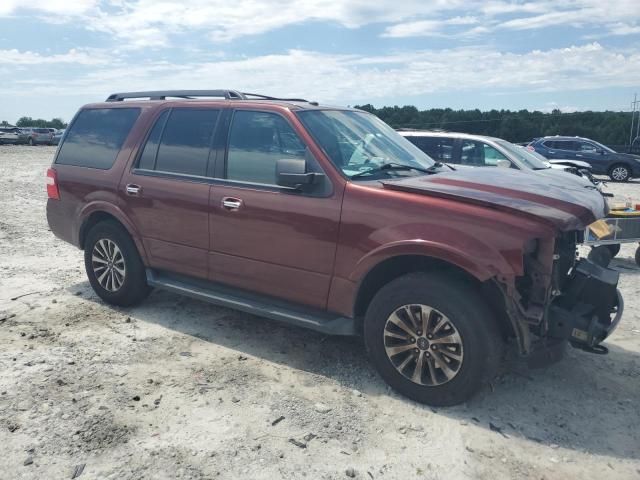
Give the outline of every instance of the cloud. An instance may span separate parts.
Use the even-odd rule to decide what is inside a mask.
[[[171,63],[167,62],[119,63],[87,67],[86,71],[62,83],[52,84],[46,79],[64,65],[65,58],[57,58],[58,66],[53,63],[47,66],[46,77],[23,75],[11,82],[4,82],[7,86],[2,95],[33,95],[42,87],[49,94],[71,96],[81,94],[101,100],[114,91],[224,87],[273,95],[301,97],[326,102],[349,104],[396,98],[399,91],[405,96],[419,96],[425,94],[480,91],[497,93],[521,92],[524,104],[527,92],[549,92],[633,86],[640,75],[640,52],[636,50],[630,53],[607,49],[596,42],[567,48],[521,53],[506,53],[486,47],[468,47],[455,49],[410,51],[376,56],[333,54],[302,50],[291,50],[284,53],[212,62],[195,62]],[[27,89],[20,78],[28,78],[32,85]]]
[[[94,49],[90,50],[86,49],[72,49],[65,53],[61,54],[45,55],[30,51],[20,51],[16,49],[10,49],[8,50],[0,50],[0,56],[4,65],[32,65],[55,64],[75,64],[88,66],[91,65],[103,65],[110,62],[106,52]]]
[[[494,28],[513,30],[530,30],[562,25],[587,28],[624,22],[630,26],[625,34],[637,33],[634,22],[640,19],[638,0],[531,0],[527,1],[481,0],[404,0],[400,2],[396,0],[303,0],[183,0],[179,1],[165,0],[0,0],[0,16],[39,13],[42,20],[54,23],[71,22],[82,25],[89,30],[108,33],[121,43],[119,47],[138,48],[161,47],[180,43],[173,38],[183,34],[197,32],[216,42],[224,42],[247,36],[262,34],[288,26],[312,22],[329,22],[353,29],[372,24],[388,25],[382,36],[395,38],[417,36],[468,35],[477,36],[490,33]],[[625,28],[619,27],[611,33],[621,35]],[[466,30],[462,27],[477,24],[476,28]]]
[[[58,16],[71,16],[83,14],[96,7],[100,0],[31,0],[27,1],[21,0],[2,0],[0,3],[0,16],[6,16],[24,12],[30,13],[37,12],[54,14]]]
[[[422,20],[397,24],[386,28],[382,35],[384,37],[397,38],[421,36],[440,36],[444,35],[444,31],[447,27],[454,26],[466,26],[478,23],[478,18],[469,16],[458,16],[453,18],[434,20]]]

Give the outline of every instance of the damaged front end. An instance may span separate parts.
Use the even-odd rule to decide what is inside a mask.
[[[601,344],[616,328],[621,318],[624,307],[622,296],[617,288],[620,273],[598,265],[587,259],[580,259],[573,268],[564,290],[552,303],[548,311],[548,337],[557,339],[568,340],[571,345],[589,352],[605,354],[609,351]]]
[[[587,259],[577,259],[576,246],[582,239],[580,230],[563,233],[553,240],[536,242],[534,247],[524,252],[523,263],[524,275],[516,278],[512,286],[502,284],[508,314],[516,331],[521,352],[529,356],[530,366],[542,366],[560,359],[567,342],[574,347],[593,353],[605,354],[609,351],[601,344],[617,327],[623,312],[623,300],[617,288],[620,273],[605,267],[599,266]]]

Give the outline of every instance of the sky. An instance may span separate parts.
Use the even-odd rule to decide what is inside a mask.
[[[629,110],[634,92],[640,93],[640,0],[427,0],[179,0],[0,0],[0,120],[16,121],[20,116],[70,119],[82,104],[103,100],[111,93],[122,91],[226,88],[276,96],[299,97],[337,105],[414,105],[419,108],[563,110]]]

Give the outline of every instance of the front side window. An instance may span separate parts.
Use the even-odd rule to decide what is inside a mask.
[[[296,113],[301,121],[334,165],[350,178],[359,179],[372,179],[380,176],[389,177],[411,174],[424,174],[421,170],[429,169],[435,163],[429,156],[374,115],[364,112],[344,110],[303,110]],[[400,171],[383,166],[399,166],[408,169]],[[409,170],[414,168],[419,170]]]
[[[140,113],[140,108],[111,108],[107,109],[88,109],[80,111],[70,127],[59,150],[55,163],[101,169],[110,169],[114,162],[123,144]]]
[[[276,163],[278,159],[297,158],[305,158],[306,146],[285,119],[277,114],[266,112],[238,110],[234,113],[229,133],[228,150],[226,166],[226,179],[269,185],[276,185]]]
[[[461,142],[461,164],[473,166],[496,166],[499,159],[500,160],[508,160],[506,156],[490,145],[483,142],[472,140],[467,140],[463,139]]]
[[[165,172],[199,176],[206,176],[207,167],[212,139],[219,114],[219,110],[206,109],[176,108],[171,110],[162,134],[155,161],[155,170]],[[148,141],[154,142],[153,131]],[[143,151],[143,157],[147,153]]]
[[[587,142],[578,142],[579,148],[578,150],[582,152],[591,153],[596,153],[598,149],[594,144]]]

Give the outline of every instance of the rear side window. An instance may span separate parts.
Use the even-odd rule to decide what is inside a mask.
[[[140,108],[114,108],[112,109],[87,109],[80,112],[67,132],[65,140],[61,146],[55,163],[101,169],[110,169],[114,162],[123,144],[140,113]]]
[[[412,136],[407,136],[406,138],[432,158],[442,162],[456,162],[453,158],[453,153],[454,139],[450,138],[440,137]]]
[[[576,142],[572,141],[564,140],[554,140],[552,141],[545,141],[544,144],[547,148],[572,151],[577,149]]]
[[[212,139],[219,114],[219,110],[205,109],[173,109],[170,114],[165,126],[155,160],[155,170],[165,172],[202,176],[206,176],[207,166]],[[157,132],[153,132],[147,143],[153,142],[153,135]],[[159,120],[154,127],[154,131],[161,122]],[[148,146],[145,145],[144,157]]]

